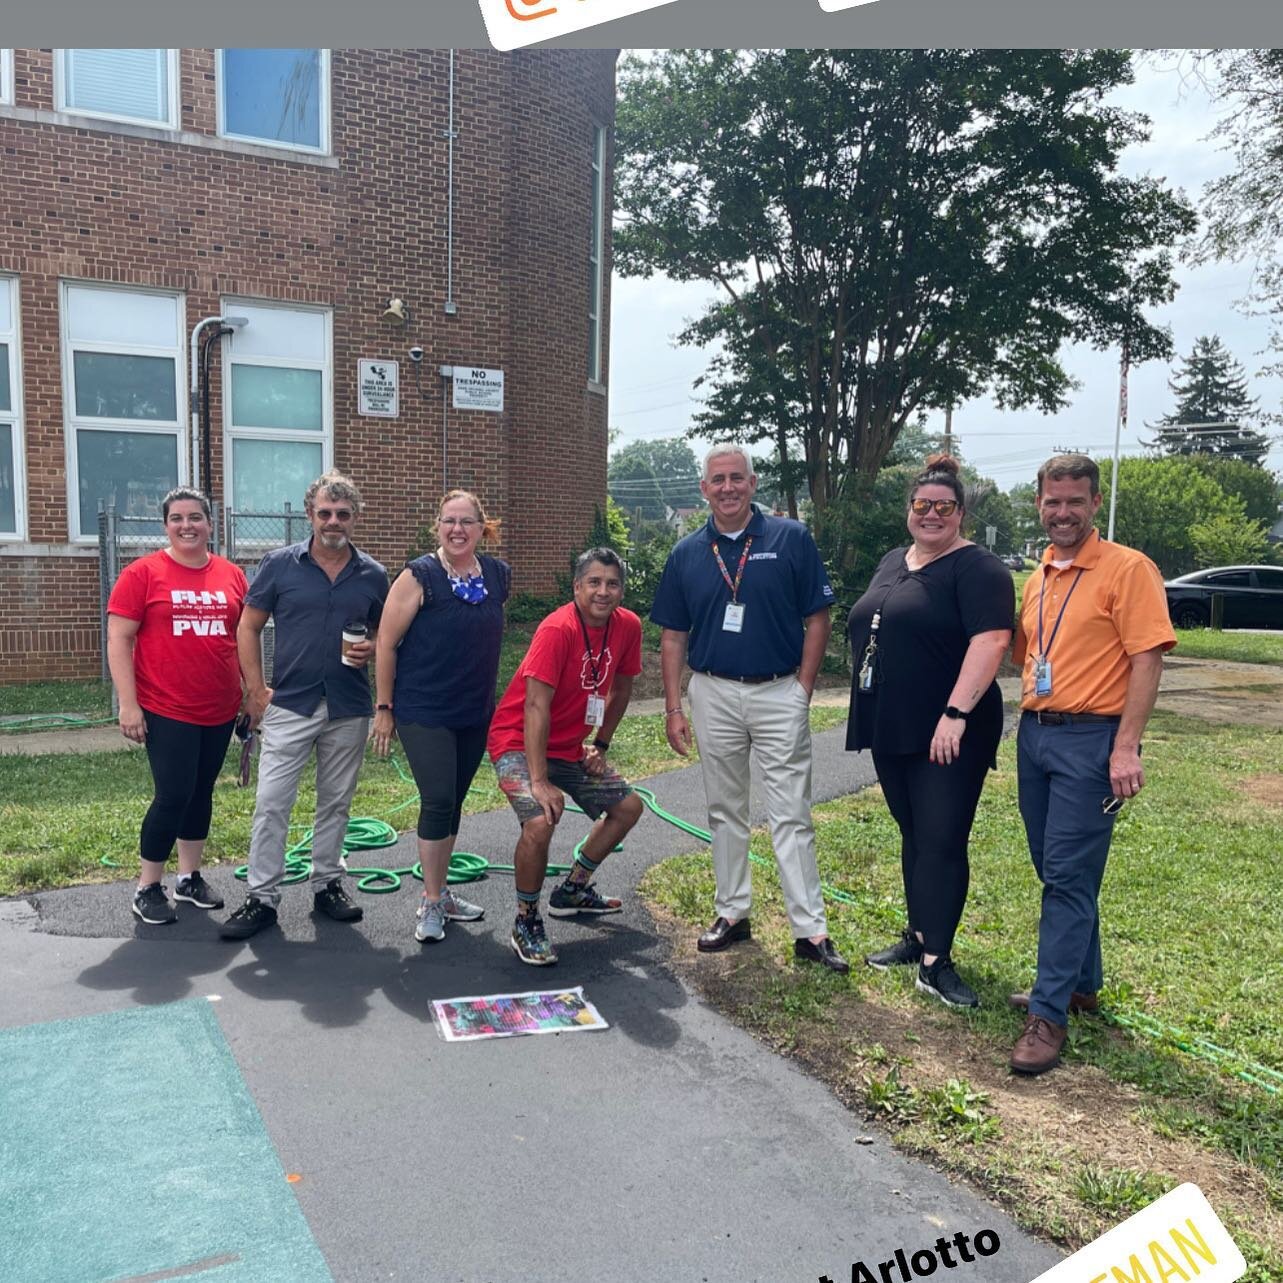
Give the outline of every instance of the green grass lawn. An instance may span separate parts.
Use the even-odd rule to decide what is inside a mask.
[[[1147,788],[1121,813],[1101,900],[1108,1005],[1122,1014],[1148,1017],[1167,1027],[1160,1037],[1121,1035],[1100,1021],[1077,1021],[1066,1059],[1093,1064],[1143,1090],[1153,1124],[1224,1148],[1265,1170],[1283,1200],[1283,1093],[1243,1089],[1230,1071],[1249,1061],[1283,1072],[1283,961],[1278,924],[1283,917],[1283,880],[1277,875],[1283,810],[1247,799],[1241,786],[1254,775],[1277,775],[1283,763],[1283,731],[1220,726],[1158,714],[1146,739]],[[983,1007],[968,1018],[972,1030],[1005,1052],[1013,1038],[1007,993],[1027,986],[1034,975],[1040,888],[1031,865],[1016,802],[1013,743],[1007,741],[983,797],[972,836],[971,892],[954,953],[963,974],[979,991]],[[819,859],[823,880],[854,900],[831,908],[829,926],[840,951],[853,959],[893,941],[905,922],[898,858],[899,836],[878,790],[816,808]],[[671,860],[651,870],[642,885],[647,893],[692,924],[703,923],[715,889],[709,859],[702,853]],[[909,976],[857,969],[839,985],[797,984],[798,1011],[811,1014],[842,991],[862,992],[872,1001],[907,1007],[919,1001]],[[768,862],[755,870],[755,930],[785,961],[789,937],[768,840],[758,832],[753,849]],[[1174,1049],[1180,1039],[1202,1039],[1238,1058],[1224,1071]]]
[[[1176,631],[1178,645],[1173,654],[1175,658],[1202,658],[1249,663],[1283,664],[1283,632],[1271,634],[1256,634],[1236,632],[1218,632],[1204,628]]]
[[[0,757],[0,895],[11,895],[121,875],[101,867],[104,855],[132,873],[136,866],[138,828],[151,796],[151,778],[144,752],[133,750],[109,753]],[[216,787],[208,859],[241,862],[246,857],[255,788],[239,789],[233,779],[240,746],[234,740],[225,769]],[[351,814],[383,819],[402,830],[413,828],[417,814],[415,787],[390,763],[370,756],[363,767]],[[667,746],[662,715],[627,717],[615,733],[611,760],[626,777],[639,779],[684,765]],[[464,808],[468,814],[506,806],[488,763],[484,762]],[[315,801],[313,768],[305,772],[294,817],[302,826],[310,822]],[[822,730],[845,720],[845,708],[813,708],[812,727]],[[510,852],[480,852],[491,860],[508,861]],[[364,864],[381,865],[378,851],[361,860]]]

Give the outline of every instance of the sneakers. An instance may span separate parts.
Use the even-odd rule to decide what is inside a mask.
[[[166,888],[160,883],[154,883],[137,889],[132,904],[132,911],[144,924],[153,925],[169,924],[177,921],[177,914],[167,899]]]
[[[980,1006],[978,996],[959,976],[950,955],[942,955],[932,965],[920,964],[916,980],[916,990],[934,997],[951,1007],[974,1008]]]
[[[445,937],[446,904],[444,896],[434,902],[422,897],[417,914],[417,919],[414,936],[418,942],[439,941]]]
[[[447,886],[442,892],[441,901],[446,919],[450,921],[474,921],[482,919],[485,912],[483,908],[457,895]]]
[[[566,880],[553,890],[549,897],[548,911],[551,916],[567,917],[582,913],[596,915],[614,914],[622,911],[622,901],[617,898],[604,898],[596,893],[592,883],[576,884]]]
[[[884,972],[895,966],[920,964],[924,947],[910,928],[902,932],[900,940],[888,948],[865,957],[866,965]]]
[[[510,939],[511,946],[521,961],[531,965],[540,966],[552,965],[557,962],[557,954],[547,940],[542,919],[535,914],[516,916]]]
[[[335,878],[325,886],[323,890],[314,895],[314,911],[319,912],[337,921],[354,922],[363,919],[363,910],[351,900],[344,890],[340,878]]]
[[[218,896],[204,879],[198,870],[177,880],[173,899],[190,903],[203,910],[223,909],[225,900]]]
[[[241,906],[219,927],[219,935],[225,939],[244,939],[277,922],[277,910],[271,905],[250,895]]]

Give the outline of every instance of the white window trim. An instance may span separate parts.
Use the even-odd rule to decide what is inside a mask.
[[[75,279],[60,280],[60,343],[62,368],[69,538],[73,544],[97,543],[97,529],[88,532],[80,530],[80,507],[77,438],[80,431],[96,431],[142,433],[173,437],[175,441],[178,485],[188,482],[188,424],[185,348],[185,297],[181,292]],[[75,412],[74,351],[99,352],[111,354],[175,357],[176,420],[166,421],[99,418],[80,418]],[[174,348],[81,341],[73,343],[70,337],[70,308],[68,294],[70,287],[89,288],[155,295],[176,299],[178,324]]]
[[[13,48],[0,49],[0,105],[12,105],[14,101],[14,91]]]
[[[592,274],[588,317],[589,327],[590,351],[595,357],[588,368],[588,383],[595,385],[603,385],[604,354],[602,350],[604,294],[604,263],[606,247],[605,204],[606,192],[605,173],[607,132],[605,126],[594,124],[591,171],[595,175],[596,197],[591,214],[592,224],[590,228],[589,261]],[[596,257],[592,256],[595,241],[597,250]]]
[[[0,531],[0,542],[25,542],[27,534],[25,440],[22,391],[22,349],[19,281],[17,277],[0,276],[0,288],[9,289],[13,325],[10,331],[0,331],[0,339],[9,345],[9,375],[11,406],[10,411],[0,413],[0,418],[12,425],[12,441],[14,476],[15,531]]]
[[[142,125],[171,132],[178,130],[179,49],[167,49],[167,118],[163,121],[117,113],[102,112],[68,105],[66,99],[65,64],[66,48],[54,49],[53,67],[54,79],[54,104],[57,111],[72,116]]]
[[[223,297],[220,302],[221,315],[235,315],[239,307],[269,308],[280,311],[321,315],[324,321],[324,364],[297,358],[234,355],[232,343],[223,343],[221,376],[223,416],[223,492],[226,511],[240,511],[235,490],[233,454],[235,440],[263,440],[312,444],[319,443],[321,447],[321,473],[333,468],[334,417],[333,410],[333,309],[327,306],[315,306],[243,297]],[[235,364],[251,365],[263,367],[320,370],[322,377],[322,424],[319,432],[308,429],[234,427],[232,422],[231,367]],[[237,540],[238,547],[247,548],[258,546],[255,541]]]
[[[216,51],[216,73],[217,131],[219,137],[273,149],[315,155],[329,155],[331,150],[331,119],[330,100],[331,58],[329,49],[320,49],[318,106],[320,117],[320,147],[315,147],[231,132],[226,128],[226,111],[224,49],[219,47]]]

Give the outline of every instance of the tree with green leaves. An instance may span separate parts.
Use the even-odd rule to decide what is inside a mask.
[[[1270,447],[1270,439],[1249,425],[1259,406],[1248,394],[1247,376],[1239,362],[1227,351],[1218,335],[1198,337],[1189,356],[1181,359],[1181,367],[1167,385],[1176,399],[1176,409],[1149,426],[1156,431],[1151,444],[1167,455],[1203,455],[1233,459],[1260,466]]]
[[[1108,348],[1128,334],[1133,362],[1171,355],[1169,338],[1145,320],[1141,310],[1174,294],[1169,247],[1195,223],[1189,205],[1155,178],[1126,178],[1117,171],[1122,150],[1146,138],[1147,119],[1105,103],[1105,95],[1132,78],[1128,53],[1108,50],[672,50],[624,62],[616,121],[616,266],[623,274],[709,282],[719,298],[679,336],[683,342],[715,346],[700,434],[768,445],[783,464],[804,466],[819,537],[832,504],[845,496],[858,505],[905,425],[924,412],[990,393],[1003,407],[1061,408],[1072,386],[1057,354],[1071,340]]]
[[[1190,536],[1196,563],[1199,568],[1238,564],[1255,564],[1265,560],[1269,551],[1265,527],[1260,523],[1240,514],[1220,514],[1197,522],[1190,526]]]
[[[610,457],[607,473],[608,490],[626,513],[639,514],[643,521],[664,521],[668,508],[698,506],[703,502],[699,487],[700,466],[689,444],[682,438],[632,441],[617,450]]]

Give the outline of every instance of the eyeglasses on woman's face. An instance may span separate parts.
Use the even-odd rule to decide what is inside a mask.
[[[480,520],[470,517],[462,517],[444,516],[439,518],[439,525],[445,527],[459,527],[466,531],[470,530],[471,528],[482,524]]]
[[[915,515],[926,516],[933,508],[940,517],[950,517],[957,509],[959,505],[956,499],[939,499],[915,498],[910,503],[910,509]]]

